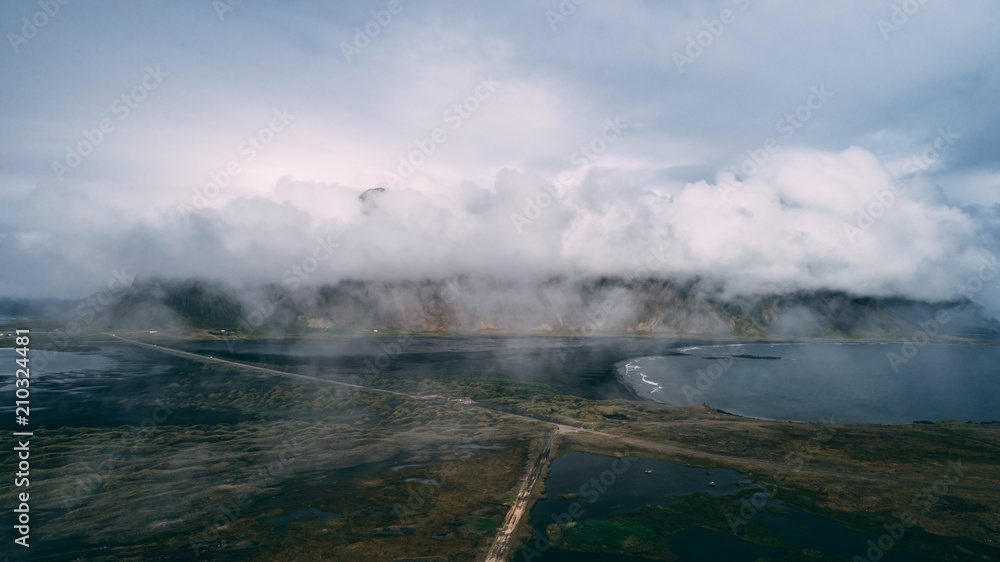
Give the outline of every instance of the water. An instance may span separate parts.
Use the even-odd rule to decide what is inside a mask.
[[[764,490],[744,474],[730,469],[689,467],[666,461],[629,457],[617,458],[580,452],[571,452],[554,460],[545,483],[546,497],[536,502],[529,514],[537,536],[544,536],[547,525],[556,522],[604,520],[615,514],[627,515],[644,506],[670,506],[680,497],[698,493],[714,497],[732,496],[734,506],[741,506],[735,494],[745,488]],[[802,511],[774,498],[768,498],[766,504],[774,510],[758,510],[746,524],[766,527],[797,547],[838,554],[848,560],[857,555],[864,557],[869,536],[847,528],[837,521]],[[690,524],[669,538],[669,550],[683,562],[717,561],[751,562],[763,558],[784,559],[788,552],[786,548],[767,547],[752,543],[739,536]],[[530,559],[545,562],[563,562],[591,560],[614,562],[630,562],[646,559],[622,555],[594,554],[589,555],[549,548]],[[883,562],[897,562],[928,559],[926,553],[905,541],[902,552],[882,557]],[[729,528],[723,514],[715,527]],[[537,547],[534,540],[526,548]],[[525,559],[523,551],[515,559]]]
[[[264,520],[264,523],[274,527],[276,534],[283,535],[286,529],[283,526],[293,522],[311,522],[317,525],[322,525],[331,520],[339,519],[340,514],[335,512],[327,512],[313,508],[299,508],[285,515],[271,518]]]
[[[548,525],[554,522],[581,521],[592,519],[606,519],[609,515],[628,513],[646,505],[669,505],[674,497],[697,493],[704,493],[715,496],[734,494],[739,490],[738,482],[749,482],[743,474],[726,468],[702,468],[686,467],[669,462],[633,457],[616,458],[580,452],[570,452],[552,461],[545,485],[545,498],[536,502],[529,513],[537,535],[544,536]],[[649,559],[620,555],[576,553],[550,548],[543,551],[539,560],[547,562],[596,561],[617,562],[630,562]],[[524,560],[523,553],[515,556],[514,560]],[[736,539],[744,545],[752,548],[750,543]],[[578,497],[566,497],[573,493]]]
[[[539,530],[559,519],[561,515],[571,511],[584,514],[574,520],[604,519],[613,514],[628,513],[646,505],[670,505],[670,498],[702,492],[714,496],[733,495],[741,489],[738,482],[749,483],[746,475],[730,469],[687,467],[670,462],[634,457],[616,458],[580,452],[571,452],[553,460],[545,486],[546,499],[538,501],[531,510],[531,518]],[[566,498],[566,494],[576,494],[576,498]],[[578,503],[579,507],[571,509],[571,503]]]
[[[238,361],[264,363],[282,368],[295,368],[300,372],[333,377],[343,380],[364,380],[374,368],[390,376],[413,380],[446,378],[519,380],[549,384],[559,392],[591,399],[634,399],[634,394],[616,379],[614,365],[632,356],[662,354],[679,345],[695,345],[698,341],[637,337],[600,337],[591,338],[546,336],[404,337],[381,335],[369,337],[346,337],[318,341],[274,340],[189,342],[176,346],[187,351]]]
[[[342,380],[365,383],[372,378],[368,365],[375,364],[386,375],[412,380],[497,378],[547,383],[563,393],[597,399],[635,397],[615,376],[614,364],[634,355],[662,353],[685,342],[648,338],[497,337],[400,337],[388,335],[375,337],[353,337],[314,341],[284,340],[210,341],[176,344],[179,348],[209,356],[256,363]],[[120,342],[68,346],[64,351],[43,350],[40,346],[31,350],[32,387],[44,388],[45,400],[32,401],[32,423],[52,427],[95,427],[138,426],[149,417],[163,413],[156,408],[168,403],[180,374],[198,372],[205,367],[203,363]],[[236,423],[254,418],[246,412],[215,406],[209,409],[171,407],[168,424]],[[10,348],[0,348],[0,364],[13,369],[16,352]],[[0,390],[11,396],[14,389],[12,377],[0,382]],[[277,377],[249,377],[245,380],[277,385]],[[12,401],[0,405],[0,414],[14,415]],[[220,372],[209,375],[220,380],[231,375]]]
[[[671,552],[678,556],[683,562],[716,562],[722,560],[734,562],[754,562],[762,558],[781,559],[788,552],[784,549],[767,547],[750,543],[735,536],[726,534],[696,526],[691,526],[676,534],[671,542]]]
[[[175,407],[170,404],[171,386],[182,371],[192,372],[202,367],[200,363],[155,352],[129,345],[112,344],[69,346],[65,352],[33,347],[29,354],[32,426],[64,427],[115,427],[124,425],[139,426],[145,421],[161,421],[166,413],[170,424],[236,423],[250,417],[228,408],[200,409]],[[13,371],[15,359],[20,357],[13,348],[0,348],[0,365]],[[0,392],[7,396],[14,396],[14,379],[12,375],[0,384]],[[0,414],[13,416],[14,399],[0,404]]]
[[[894,370],[886,356],[901,353],[900,344],[854,343],[755,343],[739,344],[639,337],[580,338],[576,337],[412,337],[383,336],[310,341],[192,342],[177,346],[207,355],[276,366],[340,380],[365,382],[367,365],[378,363],[385,374],[406,379],[443,378],[460,379],[495,378],[547,383],[561,393],[592,399],[641,398],[682,405],[707,404],[731,413],[760,418],[811,421],[905,423],[922,420],[1000,421],[1000,385],[995,384],[1000,362],[1000,345],[929,344],[917,349],[917,354]],[[170,393],[179,372],[196,372],[204,364],[125,344],[98,344],[52,353],[32,350],[32,384],[44,385],[46,399],[31,405],[35,423],[53,426],[109,426],[141,424]],[[235,423],[249,418],[240,412],[217,408],[210,410],[173,411],[170,424]],[[15,351],[0,348],[0,364],[14,365]],[[717,378],[698,380],[698,372],[721,373]],[[0,413],[13,410],[13,403],[0,404]],[[11,378],[1,390],[12,393]]]
[[[704,404],[730,413],[757,418],[799,421],[833,421],[837,423],[902,423],[951,420],[983,422],[1000,420],[1000,346],[963,344],[929,344],[904,350],[901,343],[751,343],[706,345],[677,348],[669,355],[638,357],[618,364],[620,377],[642,397],[664,403],[680,405]]]

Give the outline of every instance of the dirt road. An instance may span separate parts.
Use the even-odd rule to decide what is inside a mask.
[[[702,457],[780,469],[792,472],[809,472],[847,478],[855,478],[929,485],[933,485],[935,481],[862,473],[844,472],[812,467],[802,467],[758,459],[707,452],[673,445],[620,436],[604,432],[559,424],[549,421],[522,415],[496,411],[479,405],[469,405],[468,407],[482,408],[494,413],[554,425],[555,429],[549,435],[539,455],[525,477],[517,496],[508,513],[485,560],[489,562],[506,562],[515,546],[513,539],[529,507],[530,499],[552,457],[555,439],[562,433],[579,432],[592,434],[645,448],[678,455]],[[116,336],[112,336],[122,341],[164,353],[201,361],[207,361],[284,377],[372,392],[376,392],[423,400],[447,400],[370,387],[250,365],[136,341]],[[959,483],[950,483],[949,487],[1000,491],[1000,486],[995,486]]]
[[[551,461],[554,449],[553,445],[556,438],[561,432],[577,430],[568,426],[557,425],[556,429],[551,432],[540,453],[525,478],[516,498],[507,515],[484,562],[506,562],[514,548],[513,539],[519,526],[530,505],[530,501],[545,469]]]

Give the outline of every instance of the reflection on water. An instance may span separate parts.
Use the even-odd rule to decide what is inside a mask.
[[[749,484],[744,474],[726,468],[705,468],[687,467],[670,462],[633,457],[616,458],[580,452],[570,452],[554,460],[545,483],[545,498],[538,500],[531,510],[530,516],[537,534],[544,536],[547,525],[557,521],[565,522],[573,514],[572,520],[577,522],[593,519],[605,519],[614,514],[625,514],[647,505],[669,505],[676,497],[699,493],[720,496],[735,494],[740,488],[740,483]],[[598,560],[612,562],[629,562],[647,559],[621,555],[584,555],[552,548],[544,551],[539,559],[545,562],[566,562],[580,560]],[[520,554],[514,559],[523,559]]]
[[[801,421],[833,420],[838,423],[900,423],[953,420],[981,422],[1000,420],[1000,387],[997,383],[1000,345],[927,344],[920,347],[903,363],[893,363],[892,354],[902,358],[900,343],[752,343],[679,347],[674,355],[640,357],[619,363],[619,374],[641,396],[659,402],[682,405],[706,404],[729,413],[759,418]]]
[[[340,514],[335,512],[325,512],[321,510],[313,508],[301,508],[284,515],[264,520],[264,523],[274,527],[276,534],[280,535],[284,534],[285,530],[284,525],[294,522],[311,522],[318,525],[322,525],[331,520],[339,519]]]
[[[333,338],[321,341],[279,340],[177,342],[171,346],[206,355],[259,364],[348,381],[363,382],[371,377],[369,365],[378,364],[383,374],[408,380],[438,379],[506,379],[543,382],[562,392],[589,398],[635,398],[631,391],[616,379],[614,364],[629,357],[663,353],[686,342],[651,338],[507,337],[410,337],[386,336]],[[128,344],[101,344],[73,346],[73,350],[45,352],[48,357],[44,371],[47,401],[38,407],[40,422],[52,426],[100,426],[139,425],[158,405],[157,401],[172,394],[169,388],[182,372],[198,372],[206,367],[200,362],[165,354]],[[170,424],[237,423],[249,418],[238,411],[205,404],[211,408],[192,410],[175,409],[170,416]],[[0,362],[6,357],[13,364],[14,350],[0,348]],[[0,413],[13,410],[13,403],[0,404]],[[6,379],[8,393],[12,379]],[[483,442],[484,448],[496,445]],[[132,401],[122,404],[125,397]]]
[[[671,552],[675,554],[684,562],[716,562],[722,560],[737,562],[754,562],[762,558],[770,558],[781,559],[788,552],[784,549],[767,547],[750,543],[735,536],[726,534],[696,526],[685,528],[671,539]]]
[[[64,352],[47,352],[42,356],[39,351],[32,350],[28,355],[28,363],[29,371],[36,380],[44,377],[46,384],[63,384],[72,383],[76,379],[100,377],[109,369],[115,365],[115,360],[96,353]],[[0,352],[0,361],[13,366],[15,358],[20,358],[14,348],[2,348]],[[0,392],[13,391],[14,387],[13,378],[5,377],[2,382],[7,384],[0,385]]]
[[[626,513],[653,502],[669,502],[668,496],[676,497],[697,493],[704,493],[714,496],[735,494],[740,488],[739,482],[749,483],[745,475],[729,469],[687,467],[670,462],[634,457],[614,458],[580,452],[570,452],[552,462],[545,490],[547,498],[536,503],[531,512],[532,519],[543,526],[553,522],[552,516],[565,512],[571,508],[570,503],[575,502],[581,505],[573,510],[584,514],[579,520],[592,518],[603,519],[613,513]],[[569,494],[576,496],[571,499],[558,499]]]
[[[731,469],[688,467],[665,461],[629,457],[617,458],[572,451],[554,460],[545,483],[545,496],[536,503],[529,514],[537,536],[545,536],[547,526],[555,522],[561,523],[604,520],[617,515],[628,515],[645,506],[672,506],[677,498],[698,494],[719,498],[731,496],[735,511],[741,506],[737,493],[743,489],[764,490],[745,475]],[[838,559],[834,554],[849,560],[860,554],[863,558],[869,536],[845,527],[837,521],[802,511],[774,498],[767,498],[765,509],[757,510],[747,523],[781,535],[784,547],[764,546],[747,541],[745,528],[737,535],[690,524],[668,538],[669,551],[684,562],[744,561],[749,562],[764,558],[785,559],[793,547],[797,551],[808,549],[827,556],[818,559]],[[611,562],[630,562],[644,559],[622,555],[577,553],[550,548],[531,558],[546,562],[601,560]],[[908,543],[897,552],[882,557],[883,562],[898,562],[929,559],[927,553]],[[714,527],[726,529],[730,526],[721,512]],[[669,518],[680,517],[681,512],[670,513]],[[639,515],[637,521],[654,521]],[[522,559],[524,552],[514,559]]]
[[[399,337],[387,335],[376,337],[331,339],[320,341],[285,340],[218,342],[203,341],[178,344],[184,350],[228,359],[295,368],[298,372],[346,379],[369,376],[374,366],[387,375],[412,380],[447,378],[462,379],[507,379],[546,383],[562,393],[593,399],[629,399],[635,396],[616,379],[614,364],[630,357],[661,354],[686,343],[675,339],[618,337],[587,338],[577,337],[476,336],[472,337]]]
[[[639,396],[661,402],[684,405],[706,404],[730,413],[761,418],[806,421],[905,423],[923,420],[1000,421],[1000,385],[996,384],[1000,345],[926,344],[895,371],[887,358],[889,353],[900,353],[900,343],[703,343],[653,338],[492,337],[458,338],[410,338],[398,347],[382,372],[407,379],[444,378],[504,378],[543,382],[563,393],[590,398],[625,398]],[[202,368],[200,363],[131,346],[101,344],[63,352],[51,352],[38,376],[45,379],[47,401],[38,407],[48,425],[136,425],[146,418],[177,372]],[[366,362],[376,361],[395,337],[301,342],[297,341],[195,342],[177,345],[204,354],[266,364],[346,380],[366,376]],[[131,413],[117,405],[123,396],[150,396],[150,401]],[[204,423],[211,420],[196,411],[172,416],[172,423]],[[232,423],[242,419],[236,412],[212,410],[215,422]],[[14,350],[0,348],[0,362],[6,357],[13,364]],[[0,390],[12,393],[12,378],[7,378]],[[12,410],[12,403],[0,404],[0,412]]]
[[[45,400],[32,403],[32,422],[51,427],[93,427],[140,426],[145,420],[149,423],[165,421],[164,416],[173,424],[236,423],[249,417],[231,408],[215,407],[208,409],[173,407],[169,404],[169,386],[178,381],[178,372],[199,370],[200,363],[151,351],[130,345],[113,344],[71,346],[72,351],[54,351],[46,349],[33,349],[29,354],[32,386],[44,388]],[[10,348],[0,349],[0,362],[13,365],[16,352]],[[0,391],[13,393],[13,377],[4,379]],[[14,402],[0,402],[0,413],[13,412]]]

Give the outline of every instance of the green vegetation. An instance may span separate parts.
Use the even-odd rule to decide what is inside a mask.
[[[612,519],[613,520],[586,520],[578,524],[566,526],[563,530],[564,540],[569,547],[582,547],[605,552],[626,553],[642,549],[643,542],[653,539],[656,535],[654,531],[636,522]]]
[[[418,380],[360,374],[340,379],[424,396],[471,397],[478,405],[400,396],[266,375],[241,368],[180,360],[170,364],[169,384],[151,394],[123,394],[116,407],[130,411],[159,399],[175,412],[145,431],[133,424],[116,427],[45,427],[42,445],[31,450],[34,530],[48,540],[111,545],[107,551],[86,551],[87,560],[191,556],[192,540],[217,560],[302,559],[373,560],[486,552],[550,426],[505,412],[592,429],[634,440],[579,433],[564,434],[555,442],[559,454],[574,450],[665,459],[696,466],[724,466],[751,473],[755,481],[769,485],[774,498],[802,511],[827,517],[875,539],[930,485],[858,479],[709,458],[657,448],[661,444],[788,465],[938,481],[954,460],[969,468],[961,482],[991,486],[1000,480],[1000,424],[935,423],[900,426],[796,424],[737,418],[703,407],[685,408],[626,401],[597,401],[559,394],[545,384],[437,376]],[[669,539],[691,525],[731,534],[726,519],[760,488],[745,487],[734,498],[695,494],[678,498],[668,506],[650,506],[603,521],[586,521],[564,528],[558,548],[598,552],[620,552],[670,560]],[[1000,557],[988,542],[996,537],[1000,492],[950,487],[923,513],[907,536],[961,552]],[[793,559],[827,560],[829,554],[798,549],[760,519],[740,528],[739,537],[757,544],[791,549]],[[288,524],[280,537],[265,520],[308,507],[341,515],[331,521]],[[225,528],[205,533],[240,497],[247,501]],[[188,423],[188,412],[211,413],[199,424]],[[0,503],[12,505],[14,490],[2,489]],[[946,557],[945,548],[929,547],[932,559]],[[469,443],[496,446],[500,449],[468,449]],[[334,377],[302,367],[301,374]],[[80,408],[93,407],[84,395]],[[7,434],[0,446],[13,446]],[[261,470],[278,472],[260,479]]]
[[[482,531],[493,531],[499,528],[502,523],[502,519],[488,518],[475,521],[470,524],[475,528]]]
[[[786,513],[792,508],[841,523],[846,529],[876,540],[886,532],[886,525],[897,523],[902,513],[912,513],[917,524],[906,528],[904,545],[925,550],[931,560],[950,559],[957,551],[973,559],[998,559],[1000,550],[991,545],[989,532],[980,534],[969,525],[990,528],[993,514],[1000,503],[1000,493],[982,490],[950,489],[940,497],[935,507],[925,512],[911,503],[915,497],[932,489],[932,484],[909,484],[795,473],[779,478],[777,471],[752,467],[753,479],[764,486],[770,499],[782,501],[785,507],[766,506],[763,510],[777,514]],[[571,523],[559,529],[552,525],[546,530],[559,549],[587,552],[619,552],[661,560],[677,560],[671,552],[671,538],[690,527],[699,527],[732,536],[731,521],[742,521],[743,509],[762,488],[748,485],[733,495],[721,496],[699,493],[670,498],[669,505],[647,505],[629,513],[612,515],[608,520]],[[836,553],[794,543],[783,534],[769,527],[764,517],[753,517],[737,526],[736,537],[759,546],[785,549],[790,554],[781,560],[843,561],[843,557]],[[691,460],[647,450],[624,447],[622,443],[576,434],[567,436],[559,452],[582,451],[611,456],[643,456],[690,464]],[[610,523],[638,525],[653,531],[655,536],[632,544],[631,550],[620,550],[610,541],[602,543],[599,538],[583,540],[573,533],[575,528],[596,529]],[[844,494],[855,501],[860,494],[867,498],[865,505],[881,504],[881,509],[860,509],[831,502]],[[694,463],[703,466],[728,466],[747,471],[737,463],[709,461]]]

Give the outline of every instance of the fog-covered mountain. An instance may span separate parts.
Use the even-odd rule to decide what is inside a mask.
[[[1000,322],[987,316],[981,307],[966,299],[931,303],[902,298],[876,298],[833,291],[803,291],[781,294],[736,295],[725,292],[720,284],[704,279],[633,279],[613,277],[578,279],[554,278],[532,284],[496,281],[486,278],[465,276],[442,280],[396,281],[354,280],[292,290],[277,284],[239,289],[218,281],[157,279],[139,280],[116,293],[110,289],[63,311],[59,318],[100,329],[108,328],[152,330],[201,328],[243,336],[275,335],[308,328],[345,332],[393,329],[464,332],[489,331],[582,334],[632,333],[738,335],[748,336],[897,338],[910,336],[931,321],[941,324],[941,334],[1000,334]]]

